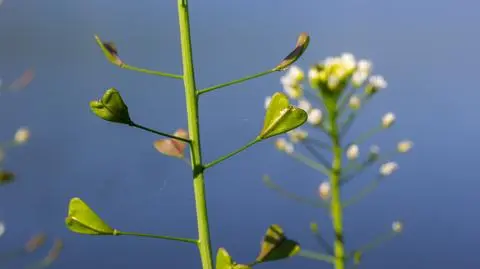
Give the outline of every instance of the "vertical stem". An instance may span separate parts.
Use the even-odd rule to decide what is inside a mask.
[[[331,202],[331,209],[332,221],[335,234],[334,247],[335,262],[334,263],[336,269],[345,269],[345,256],[343,230],[343,215],[341,201],[340,185],[342,158],[342,148],[340,142],[340,135],[337,121],[338,111],[335,105],[329,111],[329,116],[331,128],[331,133],[333,156],[331,178],[331,187],[332,191]]]
[[[200,140],[198,108],[198,98],[196,90],[194,70],[191,45],[189,16],[188,5],[188,0],[178,0],[178,9],[180,32],[184,83],[185,89],[188,124],[189,133],[191,141],[191,146],[190,151],[193,174],[193,182],[197,220],[198,234],[199,238],[198,245],[203,269],[213,269],[212,255],[208,219],[203,169]]]

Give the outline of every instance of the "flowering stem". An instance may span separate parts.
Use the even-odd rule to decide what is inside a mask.
[[[166,133],[158,131],[155,130],[132,122],[130,125],[130,126],[144,130],[158,135],[167,137],[184,142],[191,144],[191,140],[185,138],[179,137]]]
[[[244,146],[234,151],[215,160],[203,166],[204,169],[206,169],[211,167],[225,160],[230,158],[239,153],[247,149],[257,143],[261,141],[261,139],[257,137],[258,138],[256,138]]]
[[[321,201],[307,198],[299,196],[284,189],[277,184],[272,181],[268,175],[264,175],[263,177],[263,181],[266,186],[271,189],[277,192],[281,195],[285,197],[293,200],[297,202],[305,204],[310,205],[317,208],[328,208],[328,203]]]
[[[314,236],[317,241],[324,249],[328,254],[333,255],[334,253],[334,251],[332,247],[321,235],[318,229],[318,226],[314,223],[312,224],[315,224],[315,228],[312,228],[312,226],[311,226],[311,230]]]
[[[348,167],[345,170],[346,175],[342,177],[341,181],[341,185],[348,183],[348,182],[354,178],[354,177],[359,175],[369,167],[375,163],[387,161],[393,156],[398,153],[398,151],[394,151],[394,152],[385,155],[381,157],[377,157],[376,159],[372,160],[367,160],[363,163],[360,165],[356,166],[352,168]],[[349,170],[354,170],[352,171]]]
[[[340,142],[340,135],[338,125],[337,126],[338,112],[336,106],[327,105],[329,114],[330,125],[333,155],[332,166],[332,171],[330,175],[331,193],[331,206],[332,222],[335,234],[334,247],[335,260],[334,264],[336,269],[345,269],[345,256],[343,226],[343,210],[342,206],[340,185],[342,162],[342,153],[343,151]]]
[[[379,175],[369,184],[361,190],[355,195],[349,199],[343,202],[343,208],[349,207],[350,206],[356,203],[362,199],[367,195],[376,189],[380,183],[383,176]]]
[[[333,264],[335,263],[335,257],[333,257],[333,256],[315,252],[313,251],[307,250],[303,250],[303,249],[297,254],[300,256],[307,258],[316,260],[323,261]]]
[[[179,79],[183,79],[183,77],[182,75],[166,73],[158,71],[151,70],[135,67],[127,64],[123,64],[119,66],[124,69],[135,71],[147,74],[172,78]]]
[[[116,235],[125,235],[130,236],[143,237],[168,240],[183,242],[186,243],[198,244],[198,240],[189,238],[184,238],[168,236],[155,235],[151,234],[147,234],[130,232],[124,232],[118,231]]]
[[[359,145],[363,143],[371,137],[384,129],[381,125],[376,127],[375,127],[361,135],[352,142],[354,144],[355,144]]]
[[[189,15],[188,4],[188,0],[177,0],[177,4],[179,21],[181,45],[183,73],[187,112],[188,128],[191,140],[190,147],[190,152],[193,176],[193,183],[196,213],[197,217],[198,241],[198,246],[201,258],[202,269],[214,269],[213,264],[211,243],[205,190],[204,175],[202,167],[202,159],[200,137],[199,117],[198,112],[198,97],[195,82],[195,78],[191,44]]]
[[[337,108],[338,112],[338,117],[342,117],[341,116],[345,110],[346,107],[350,99],[354,93],[355,91],[354,89],[350,89],[342,98]]]
[[[267,71],[262,72],[252,75],[248,76],[235,80],[225,83],[216,85],[211,87],[206,88],[198,91],[198,95],[200,95],[217,89],[237,84],[253,79],[270,74],[271,73],[276,72],[276,70],[269,70]]]
[[[320,172],[327,176],[329,176],[331,173],[330,169],[325,166],[322,164],[312,160],[309,158],[299,153],[293,152],[295,153],[287,154],[295,159]]]
[[[398,235],[399,233],[394,231],[390,231],[379,236],[374,240],[355,251],[353,252],[359,252],[363,254],[365,252],[377,247],[382,244]]]
[[[310,153],[311,154],[324,166],[327,167],[330,165],[326,159],[313,147],[307,143],[303,142],[303,143],[305,147]]]

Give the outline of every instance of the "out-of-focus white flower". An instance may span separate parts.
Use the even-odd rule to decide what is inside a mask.
[[[15,134],[14,139],[15,143],[19,144],[23,144],[27,142],[30,136],[30,133],[28,129],[29,128],[23,127],[19,129],[18,129]]]
[[[382,89],[386,88],[388,84],[387,83],[383,77],[384,76],[376,75],[370,77],[369,82],[374,88],[378,89]]]
[[[298,99],[303,96],[303,89],[301,85],[296,85],[292,86],[284,85],[283,90],[284,88],[284,91],[290,98],[299,100]]]
[[[287,76],[292,80],[298,83],[299,83],[304,79],[305,75],[303,70],[297,66],[293,65],[288,69]]]
[[[312,106],[310,102],[306,99],[300,99],[297,104],[297,108],[298,107],[303,110],[307,112],[308,113],[312,108]]]
[[[392,223],[392,230],[397,233],[398,233],[402,232],[403,228],[403,223],[399,221],[396,221]]]
[[[353,73],[351,80],[353,87],[358,88],[362,86],[363,84],[367,79],[369,74],[367,72],[358,70]]]
[[[354,95],[350,97],[349,102],[349,107],[353,110],[358,110],[360,108],[361,104],[361,100],[358,96]]]
[[[305,131],[299,128],[287,132],[287,134],[291,142],[293,143],[297,143],[304,140],[308,137],[308,132]]]
[[[393,113],[389,112],[390,113],[386,113],[382,118],[382,126],[383,128],[387,128],[391,127],[394,123],[396,119],[395,115]]]
[[[354,144],[352,144],[347,148],[346,155],[349,160],[353,160],[358,158],[359,154],[359,149],[358,145]]]
[[[362,59],[358,61],[357,66],[357,70],[363,72],[367,73],[368,74],[370,73],[372,69],[372,65],[371,61],[364,59]]]
[[[397,146],[397,150],[401,153],[405,153],[409,151],[413,146],[413,142],[409,140],[402,140],[404,141],[400,141]]]
[[[330,183],[327,181],[323,181],[319,186],[319,190],[318,188],[319,194],[319,196],[324,200],[326,200],[330,198],[330,194],[331,188]]]
[[[279,150],[288,154],[290,154],[294,152],[294,148],[293,144],[289,142],[284,138],[278,138],[275,142],[275,147]]]
[[[388,176],[392,174],[392,173],[398,169],[398,167],[397,163],[393,162],[388,162],[380,166],[380,168],[379,171],[382,176]]]
[[[328,57],[321,63],[317,66],[310,69],[309,74],[310,83],[314,86],[318,88],[318,85],[326,85],[329,91],[342,91],[344,88],[345,82],[356,69],[356,61],[354,56],[350,53],[344,53],[338,57]]]
[[[265,99],[264,104],[265,109],[267,109],[272,99],[272,98],[271,96],[267,96]]]
[[[352,70],[355,68],[356,64],[356,60],[353,54],[349,53],[343,53],[341,56],[342,63],[344,68],[347,70]]]
[[[317,125],[321,123],[322,119],[322,112],[320,109],[314,108],[316,109],[312,109],[308,114],[308,122],[313,125]]]

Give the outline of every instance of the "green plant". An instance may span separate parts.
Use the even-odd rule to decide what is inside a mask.
[[[315,237],[324,249],[325,253],[302,250],[300,256],[317,260],[321,260],[333,264],[336,269],[344,269],[349,262],[357,266],[365,252],[398,234],[402,231],[403,225],[399,220],[393,223],[392,230],[375,238],[372,242],[348,252],[344,244],[343,219],[343,209],[352,205],[360,200],[375,189],[384,179],[398,168],[397,163],[389,161],[394,154],[408,152],[413,145],[411,141],[406,140],[399,142],[395,151],[384,155],[380,154],[377,146],[373,146],[365,160],[359,162],[359,146],[377,133],[391,127],[395,121],[394,113],[386,113],[377,126],[348,143],[344,142],[348,131],[363,106],[380,90],[388,86],[382,76],[370,76],[372,65],[370,61],[364,60],[357,61],[353,55],[346,53],[339,57],[329,58],[322,63],[312,66],[308,73],[308,81],[312,90],[304,91],[303,84],[305,77],[303,70],[296,66],[291,66],[288,73],[281,80],[285,91],[290,98],[298,102],[298,106],[308,112],[308,121],[313,130],[324,135],[325,139],[318,139],[315,134],[311,134],[304,129],[298,128],[288,132],[288,140],[282,137],[275,140],[275,146],[281,151],[323,174],[328,179],[320,184],[318,198],[312,199],[300,196],[285,189],[272,181],[266,174],[263,179],[266,185],[286,197],[317,208],[321,208],[331,215],[334,232],[334,241],[331,245],[322,235],[317,224],[313,222],[310,227]],[[370,167],[378,163],[383,163],[373,181],[355,195],[345,200],[340,193],[343,186]],[[294,144],[300,144],[312,157],[303,154],[295,149]],[[313,99],[322,108],[314,108],[309,98]],[[325,158],[326,153],[331,155],[331,162]],[[270,100],[268,96],[265,105],[269,105]]]
[[[187,112],[188,132],[179,128],[174,134],[158,131],[139,124],[130,117],[129,109],[117,89],[111,88],[106,91],[101,99],[90,103],[90,107],[93,113],[100,118],[114,123],[123,124],[159,135],[168,138],[155,141],[153,146],[160,152],[173,157],[184,159],[184,150],[188,144],[190,151],[190,161],[187,161],[192,168],[193,184],[197,218],[198,238],[186,238],[121,231],[108,225],[79,198],[70,199],[68,215],[66,219],[66,225],[73,232],[92,235],[138,236],[177,241],[197,245],[200,254],[202,267],[206,269],[213,269],[213,262],[204,183],[204,171],[264,140],[296,128],[305,123],[307,119],[307,113],[303,110],[289,104],[288,98],[282,93],[274,93],[271,104],[266,113],[262,130],[249,142],[239,149],[208,163],[203,163],[200,139],[198,109],[199,98],[212,91],[286,69],[300,57],[306,49],[309,43],[309,37],[305,32],[299,35],[294,50],[289,54],[275,67],[262,72],[225,83],[203,89],[197,89],[195,78],[190,36],[190,27],[188,5],[188,0],[178,0],[178,13],[180,30],[183,74],[179,75],[135,67],[124,62],[120,57],[115,44],[108,42],[104,42],[96,35],[95,39],[109,62],[121,68],[148,74],[182,80],[184,83]],[[300,249],[300,245],[286,237],[281,227],[274,224],[268,228],[262,242],[260,251],[257,258],[247,264],[237,264],[223,247],[219,249],[216,256],[216,269],[238,268],[248,268],[261,263],[288,258],[298,253]]]

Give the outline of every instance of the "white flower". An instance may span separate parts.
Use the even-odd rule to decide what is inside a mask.
[[[392,174],[392,173],[398,169],[398,167],[397,163],[393,162],[388,162],[380,166],[380,168],[379,171],[382,176],[388,176]]]
[[[340,79],[335,75],[333,74],[332,73],[328,79],[327,84],[330,89],[334,89],[339,85]]]
[[[299,83],[303,80],[305,75],[304,74],[303,70],[297,66],[291,66],[288,70],[287,76],[292,80],[298,83]]]
[[[311,67],[308,73],[308,77],[311,82],[316,82],[321,79],[321,73],[317,68],[313,67]]]
[[[272,99],[272,98],[273,97],[269,96],[265,98],[264,105],[265,109],[267,109]]]
[[[294,99],[298,99],[303,96],[303,88],[300,86],[302,85],[297,85],[293,86],[289,85],[284,85],[284,91],[290,98]]]
[[[346,154],[348,159],[351,160],[357,159],[359,155],[359,147],[355,144],[351,144],[347,149]]]
[[[413,146],[413,142],[408,140],[403,140],[405,141],[400,141],[397,146],[397,150],[401,153],[405,153],[409,151]]]
[[[308,113],[312,108],[312,106],[308,100],[304,99],[300,99],[297,104],[297,108],[298,107],[303,110],[307,112]]]
[[[387,128],[391,127],[394,123],[396,119],[395,115],[393,113],[389,112],[390,113],[386,113],[382,118],[382,126],[383,128]]]
[[[364,71],[358,70],[353,73],[351,80],[353,87],[357,88],[361,87],[368,77],[368,73]]]
[[[21,128],[16,131],[14,138],[15,143],[19,144],[23,144],[27,142],[30,136],[30,132],[29,132],[28,128],[24,127]]]
[[[358,96],[354,95],[350,97],[349,102],[349,107],[353,110],[358,110],[360,108],[361,104],[361,100]]]
[[[350,71],[355,68],[356,64],[356,60],[353,54],[349,53],[343,53],[341,56],[341,58],[342,64],[345,69]]]
[[[363,72],[367,73],[367,74],[371,71],[372,67],[372,65],[371,61],[363,59],[362,59],[358,61],[357,66],[357,70]]]
[[[398,233],[402,232],[403,228],[403,223],[399,221],[396,221],[392,223],[392,230],[397,233]]]
[[[329,182],[327,181],[325,181],[321,183],[318,190],[319,191],[319,195],[322,199],[326,200],[330,197],[330,193],[331,187]]]
[[[288,132],[287,133],[291,142],[293,143],[297,143],[301,141],[306,139],[308,136],[308,132],[305,131],[299,128],[292,130]]]
[[[322,119],[322,112],[320,109],[314,108],[316,109],[312,109],[308,114],[308,122],[313,125],[317,125],[321,123]]]
[[[289,142],[284,138],[279,138],[275,141],[275,145],[278,150],[285,152],[289,154],[293,153],[294,149],[294,148],[293,144]]]
[[[374,87],[377,90],[386,88],[388,84],[387,83],[383,77],[379,75],[375,75],[370,77],[369,82],[373,88]]]

